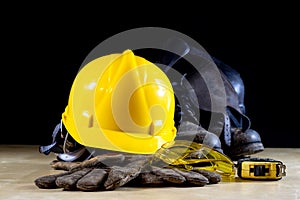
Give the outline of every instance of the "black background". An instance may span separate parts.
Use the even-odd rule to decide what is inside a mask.
[[[245,85],[245,102],[247,114],[252,122],[252,128],[259,132],[265,147],[300,147],[299,136],[299,120],[298,91],[299,79],[298,75],[299,55],[298,22],[294,5],[235,5],[235,7],[219,5],[201,6],[191,5],[187,8],[178,5],[177,9],[162,8],[157,3],[152,10],[134,9],[130,11],[123,8],[123,12],[116,11],[113,7],[108,7],[91,5],[74,9],[70,5],[62,6],[38,5],[34,8],[27,4],[24,8],[19,4],[18,10],[13,9],[4,19],[2,26],[2,98],[3,106],[2,110],[3,126],[1,144],[43,144],[48,143],[54,127],[59,121],[67,103],[70,88],[78,70],[81,64],[90,51],[107,38],[123,31],[140,27],[162,27],[172,29],[188,35],[204,47],[206,51],[234,68],[240,73]]]

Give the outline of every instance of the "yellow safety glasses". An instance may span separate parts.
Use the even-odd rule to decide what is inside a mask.
[[[203,144],[198,143],[185,140],[175,140],[170,142],[166,143],[158,150],[156,152],[152,161],[152,164],[158,164],[162,161],[166,164],[179,168],[183,168],[189,170],[201,169],[216,172],[222,175],[227,176],[235,176],[235,165],[233,161],[228,157],[224,154],[215,150],[214,149]]]

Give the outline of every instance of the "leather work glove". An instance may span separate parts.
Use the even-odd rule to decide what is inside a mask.
[[[61,188],[65,190],[96,191],[102,191],[113,190],[121,186],[132,187],[157,187],[180,186],[201,187],[210,184],[215,184],[221,181],[221,175],[215,171],[207,170],[204,168],[193,168],[193,162],[189,165],[178,162],[173,164],[161,156],[163,150],[158,154],[148,155],[138,154],[116,153],[105,153],[81,162],[70,162],[54,160],[49,164],[53,169],[62,170],[60,173],[39,177],[33,181],[39,189],[48,189]],[[188,157],[185,153],[185,159],[189,159],[192,157]],[[195,151],[192,151],[187,154],[195,154]],[[170,152],[169,150],[166,155],[168,156]]]

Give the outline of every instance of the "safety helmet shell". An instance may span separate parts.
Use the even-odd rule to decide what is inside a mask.
[[[146,154],[154,153],[158,149],[165,143],[174,140],[176,133],[176,129],[174,125],[175,99],[172,86],[167,76],[159,67],[145,59],[136,55],[130,50],[126,50],[120,54],[112,54],[100,57],[90,62],[83,67],[76,76],[70,91],[68,104],[62,116],[63,123],[70,134],[78,143],[90,147],[133,153]]]

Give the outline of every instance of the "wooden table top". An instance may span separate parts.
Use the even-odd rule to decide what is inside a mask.
[[[72,191],[64,191],[61,189],[40,189],[34,184],[34,180],[39,177],[55,173],[58,171],[51,168],[49,164],[55,159],[55,155],[51,154],[47,156],[38,152],[38,146],[32,145],[0,145],[0,199],[6,200],[11,199],[53,199],[57,200],[62,199],[66,200],[69,199],[104,199],[108,200],[115,199],[146,200],[169,199],[173,200],[178,199],[186,199],[190,200],[195,199],[199,200],[204,199],[212,199],[216,200],[229,199],[239,199],[248,200],[261,199],[300,200],[300,148],[265,148],[264,151],[251,156],[252,157],[259,157],[270,158],[282,161],[286,166],[286,176],[279,180],[275,181],[264,181],[242,180],[238,178],[232,181],[223,180],[216,184],[206,185],[202,187],[168,187],[156,188],[120,187],[112,191],[98,191],[94,192]]]

